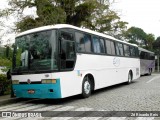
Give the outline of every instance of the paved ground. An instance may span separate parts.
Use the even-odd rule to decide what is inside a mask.
[[[85,99],[81,99],[80,96],[76,96],[67,98],[60,100],[50,100],[44,99],[40,100],[30,99],[12,99],[12,102],[16,102],[14,103],[9,103],[11,104],[6,103],[6,105],[1,105],[0,107],[0,111],[84,111],[79,113],[76,112],[75,114],[80,114],[79,117],[73,117],[74,115],[66,117],[65,118],[60,115],[62,117],[52,118],[35,118],[38,119],[55,119],[55,120],[59,119],[66,120],[70,119],[71,120],[78,119],[83,120],[87,119],[88,120],[92,119],[97,120],[101,120],[105,119],[112,120],[116,119],[123,120],[154,120],[152,119],[160,120],[160,74],[154,74],[151,76],[143,76],[137,80],[133,81],[133,83],[129,85],[123,84],[117,85],[99,90],[95,91],[89,98]],[[126,117],[126,116],[118,118],[119,117],[105,117],[105,118],[101,116],[85,118],[84,115],[86,111],[97,111],[147,111],[153,113],[157,111],[159,111],[158,117],[155,116],[151,117]],[[3,96],[4,99],[10,96]],[[20,118],[16,118],[16,117],[13,119],[22,119]],[[4,118],[4,119],[8,119],[9,118]],[[57,116],[60,114],[56,114]],[[0,99],[2,98],[1,96]]]

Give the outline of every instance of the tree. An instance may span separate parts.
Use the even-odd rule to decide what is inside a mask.
[[[146,48],[150,50],[153,50],[153,43],[155,40],[155,36],[152,34],[147,34],[146,36],[146,40],[147,44]]]
[[[10,23],[7,22],[10,20],[10,16],[11,12],[9,10],[5,9],[0,9],[0,44],[2,44],[4,40],[3,37],[9,36],[7,35],[11,33],[15,30],[13,29],[15,28],[11,27]],[[11,38],[8,38],[8,42],[10,39]]]
[[[158,37],[157,38],[153,43],[153,46],[154,50],[160,51],[160,36]]]
[[[118,16],[116,12],[110,9],[110,0],[9,0],[9,5],[12,6],[8,9],[9,13],[18,14],[19,18],[18,22],[16,24],[16,29],[21,32],[30,29],[41,26],[48,25],[63,23],[74,25],[79,27],[83,27],[91,29],[97,31],[102,32],[113,35],[118,31],[120,31],[126,28],[126,22],[121,21],[119,16]],[[27,8],[36,8],[36,11],[37,17],[31,16],[27,16],[23,17],[23,11]]]
[[[129,40],[130,43],[134,43],[139,45],[139,46],[143,47],[147,46],[147,42],[146,39],[147,35],[143,30],[143,29],[136,27],[132,27],[130,28],[124,33],[124,37]]]

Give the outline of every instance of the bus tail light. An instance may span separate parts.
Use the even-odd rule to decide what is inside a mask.
[[[42,79],[41,82],[43,84],[56,84],[56,79]]]
[[[12,84],[19,84],[19,80],[12,80]]]

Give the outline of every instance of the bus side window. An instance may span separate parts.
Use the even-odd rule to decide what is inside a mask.
[[[140,59],[145,59],[145,54],[142,50],[140,53]]]
[[[104,39],[100,38],[100,42],[99,40],[100,44],[101,53],[105,53],[105,46]]]
[[[105,40],[106,48],[106,50],[107,54],[111,55],[112,53],[111,45],[111,41],[109,40]]]
[[[116,54],[115,49],[115,45],[113,41],[111,41],[110,46],[111,44],[111,49],[112,55],[115,55]]]
[[[85,48],[84,39],[84,35],[78,32],[75,32],[76,40],[77,47],[77,51],[81,52],[85,52]]]
[[[123,45],[120,43],[116,43],[116,54],[120,56],[123,56],[124,55],[123,50]]]
[[[124,44],[124,55],[126,56],[130,56],[130,52],[129,47],[128,45]]]
[[[62,37],[61,42],[61,69],[69,69],[73,68],[74,65],[75,53],[74,41],[73,34],[71,33],[62,31],[61,34],[61,39]]]
[[[121,56],[124,56],[123,45],[122,43],[118,43],[119,52]]]
[[[91,45],[91,36],[87,34],[84,34],[79,32],[75,32],[76,39],[77,49],[78,52],[87,52],[88,53],[92,52]]]
[[[101,51],[100,52],[100,47],[99,38],[95,36],[92,37],[93,43],[94,54],[95,53],[100,53]]]
[[[91,45],[92,47],[91,42],[92,44],[91,39],[91,35],[87,34],[84,34],[84,41],[85,49],[87,53],[91,53],[92,52],[92,48]]]
[[[136,52],[135,47],[131,46],[130,47],[130,52],[132,57],[136,57]]]

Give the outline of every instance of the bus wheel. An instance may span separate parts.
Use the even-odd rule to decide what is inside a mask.
[[[152,69],[149,69],[149,71],[148,75],[151,75],[152,73]]]
[[[128,76],[128,82],[126,83],[130,84],[132,81],[132,73],[133,72],[129,71]]]
[[[91,87],[91,82],[88,76],[86,76],[83,81],[82,86],[82,97],[85,98],[89,97],[91,95],[91,91],[92,85]]]

